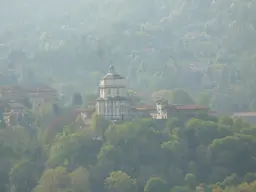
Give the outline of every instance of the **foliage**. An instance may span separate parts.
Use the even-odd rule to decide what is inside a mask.
[[[155,192],[159,191],[166,192],[168,191],[168,187],[167,182],[160,178],[150,178],[147,182],[144,189],[145,192]]]
[[[1,130],[1,138],[3,142],[0,149],[0,174],[1,180],[0,185],[1,191],[23,192],[32,191],[36,192],[47,191],[71,192],[118,191],[142,191],[149,192],[160,191],[189,192],[200,188],[231,191],[241,187],[250,188],[250,184],[246,185],[241,183],[255,181],[256,153],[255,126],[244,122],[240,119],[234,120],[226,116],[215,118],[205,114],[194,113],[192,118],[186,118],[182,116],[169,118],[165,121],[154,120],[150,118],[138,118],[130,122],[116,123],[109,122],[97,115],[92,118],[91,126],[82,126],[75,121],[69,122],[68,118],[56,124],[51,124],[47,128],[38,126],[33,128],[35,133],[31,132],[31,128],[17,126]],[[51,138],[43,142],[41,133],[50,134]],[[47,120],[42,116],[38,116],[43,125],[47,124]],[[72,113],[66,113],[67,117],[73,118]],[[55,119],[59,117],[53,114],[49,117]]]
[[[39,170],[38,165],[32,162],[28,161],[21,161],[13,166],[13,167],[10,171],[9,177],[11,189],[12,192],[27,191],[31,191],[36,185],[39,178],[40,171]]]
[[[70,179],[66,170],[64,167],[56,167],[58,168],[45,170],[41,177],[39,181],[39,183],[36,187],[34,191],[37,192],[49,191],[50,192],[58,192],[67,191],[67,190],[70,185]]]
[[[76,121],[77,115],[73,113],[73,108],[91,105],[97,97],[99,79],[105,74],[109,64],[114,64],[118,72],[127,78],[129,89],[128,93],[130,105],[136,105],[153,98],[164,97],[171,104],[198,104],[209,107],[219,113],[230,114],[240,111],[256,111],[256,69],[255,65],[256,21],[255,17],[256,1],[245,1],[227,0],[223,1],[203,0],[135,0],[128,1],[106,0],[79,0],[75,2],[68,0],[45,1],[22,0],[18,1],[2,1],[0,7],[0,51],[1,85],[27,84],[39,81],[46,82],[56,88],[64,95],[63,104],[69,104],[70,108],[62,108],[57,105],[41,105],[29,110],[27,122],[16,126],[0,129],[0,192],[107,192],[139,192],[143,191],[150,192],[158,191],[189,192],[194,191],[199,186],[218,192],[255,191],[256,169],[256,126],[239,119],[235,120],[227,116],[217,118],[204,113],[169,118],[165,122],[139,117],[134,121],[117,124],[109,122],[94,114],[90,126],[83,126]],[[25,98],[22,103],[31,108],[31,103]]]
[[[121,171],[116,171],[118,172],[112,172],[109,176],[105,181],[105,186],[109,191],[113,191],[128,192],[135,190],[136,185],[136,181],[134,180],[129,176],[125,173]]]
[[[89,172],[86,168],[80,167],[78,168],[69,174],[71,179],[71,183],[73,192],[89,192],[90,190],[89,176]]]
[[[79,92],[83,95],[95,94],[100,77],[106,72],[107,67],[111,62],[129,81],[129,86],[146,95],[159,90],[166,90],[183,89],[191,91],[195,95],[207,91],[211,97],[202,96],[200,103],[207,106],[209,98],[213,107],[221,111],[230,112],[245,110],[254,110],[254,101],[256,97],[255,86],[255,20],[254,14],[255,2],[229,0],[224,2],[208,0],[204,2],[200,0],[191,1],[183,0],[173,0],[147,1],[143,0],[124,2],[126,1],[106,0],[101,3],[89,0],[78,0],[74,5],[70,0],[56,1],[57,5],[46,2],[40,2],[36,4],[31,0],[24,0],[13,5],[11,1],[3,3],[0,10],[5,14],[1,17],[0,42],[0,65],[6,73],[6,68],[13,68],[20,73],[16,78],[30,82],[41,79],[57,87],[70,100],[72,93]],[[11,8],[9,12],[4,12],[5,7]],[[12,78],[6,77],[6,85]],[[84,97],[87,105],[89,98]],[[177,104],[182,101],[173,101]],[[27,21],[26,25],[21,21]]]
[[[172,91],[171,98],[171,103],[176,104],[182,104],[187,105],[194,104],[194,101],[192,97],[185,91],[181,89],[176,89]]]
[[[77,106],[78,107],[82,105],[83,103],[83,99],[81,94],[79,93],[74,93],[72,99],[72,106]]]

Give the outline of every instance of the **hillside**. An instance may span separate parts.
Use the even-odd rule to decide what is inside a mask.
[[[131,87],[147,92],[162,89],[184,88],[196,93],[204,90],[201,77],[205,73],[209,74],[208,66],[221,65],[226,67],[222,75],[222,80],[216,76],[210,78],[221,89],[210,90],[215,93],[223,93],[223,89],[229,90],[234,83],[236,88],[243,87],[247,93],[254,89],[255,78],[254,74],[255,31],[256,23],[253,11],[256,7],[255,1],[228,0],[223,1],[217,0],[148,0],[133,0],[129,1],[119,0],[89,0],[85,1],[79,0],[74,2],[70,0],[38,1],[26,0],[3,1],[0,20],[1,24],[0,42],[6,46],[8,50],[3,49],[4,54],[21,48],[26,52],[28,59],[24,60],[25,65],[32,67],[37,74],[45,79],[50,79],[58,88],[60,83],[75,86],[77,90],[82,88],[90,92],[94,91],[100,76],[106,71],[109,64],[115,65],[117,69],[129,79]],[[195,73],[189,68],[190,64],[199,65],[206,69],[199,73]],[[247,106],[256,95],[249,92],[249,96]],[[240,79],[236,77],[230,80],[237,71]]]

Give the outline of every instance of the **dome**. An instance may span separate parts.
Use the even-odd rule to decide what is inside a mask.
[[[113,65],[110,65],[109,68],[109,73],[106,74],[103,79],[105,80],[108,79],[116,79],[114,80],[119,79],[125,79],[125,78],[115,72],[115,69]]]

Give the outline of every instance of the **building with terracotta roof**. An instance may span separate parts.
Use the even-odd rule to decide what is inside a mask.
[[[32,109],[39,105],[46,102],[48,103],[52,103],[53,104],[57,102],[58,95],[56,90],[44,84],[31,84],[30,85],[26,85],[6,86],[1,86],[0,89],[0,99],[3,101],[9,101],[13,100],[17,102],[20,102],[25,99],[28,98],[32,105]]]
[[[175,115],[175,116],[180,115],[192,116],[199,112],[207,113],[212,115],[214,113],[205,107],[194,105],[169,105],[167,100],[162,99],[158,99],[155,103],[151,104],[143,104],[136,106],[130,106],[129,100],[129,96],[127,95],[126,84],[125,78],[118,74],[116,72],[113,66],[109,66],[109,73],[106,74],[100,82],[99,88],[100,92],[99,98],[97,99],[96,106],[96,114],[104,117],[105,119],[110,120],[119,121],[132,119],[138,117],[151,117],[155,119],[166,119],[170,116]]]
[[[155,119],[156,119],[156,104],[143,104],[141,105],[135,106],[131,106],[130,109],[130,115],[132,118],[141,117],[151,117]]]
[[[57,91],[54,89],[46,85],[42,84],[32,84],[28,85],[24,85],[6,86],[0,86],[0,99],[1,103],[3,103],[6,105],[1,109],[5,112],[1,113],[3,114],[6,125],[10,125],[14,123],[11,122],[17,123],[17,120],[21,118],[25,115],[26,115],[26,108],[28,107],[28,103],[31,104],[32,109],[33,109],[40,105],[45,103],[50,104],[56,104],[58,101],[57,97],[58,99]]]
[[[22,85],[21,88],[26,95],[27,99],[28,97],[32,105],[32,108],[36,108],[39,105],[46,103],[54,104],[58,102],[58,91],[53,88],[47,85],[43,84],[33,84],[29,85]]]
[[[0,89],[0,99],[5,101],[14,100],[21,100],[25,98],[26,97],[25,92],[20,88],[22,87],[15,85],[17,86],[1,86]]]
[[[168,101],[161,98],[156,101],[156,119],[166,119],[170,116],[178,116],[183,115],[181,116],[191,117],[195,115],[195,113],[200,113],[200,112],[209,114],[209,115],[213,114],[213,112],[209,110],[209,108],[196,105],[173,105],[168,103]]]
[[[255,124],[256,122],[256,112],[238,112],[234,113],[231,117],[234,119],[241,119],[249,123],[251,123]]]
[[[187,117],[191,117],[195,116],[196,113],[206,113],[210,115],[215,116],[216,112],[209,109],[209,108],[196,105],[178,105],[168,104],[168,101],[167,101],[163,99],[158,99],[155,104],[147,104],[135,106],[131,107],[131,116],[136,117],[150,117],[154,119],[166,119],[171,116],[176,116],[174,117],[180,116]]]

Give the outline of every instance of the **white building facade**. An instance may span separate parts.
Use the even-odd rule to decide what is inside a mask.
[[[126,82],[125,78],[120,75],[116,73],[114,66],[111,65],[109,68],[109,71],[100,82],[99,89],[100,94],[96,104],[96,114],[104,117],[105,119],[110,120],[120,121],[129,119],[130,115],[129,110],[128,99],[126,93]]]
[[[156,115],[156,119],[167,119],[168,109],[168,101],[163,99],[164,98],[160,98],[156,100],[156,108],[157,112]]]

